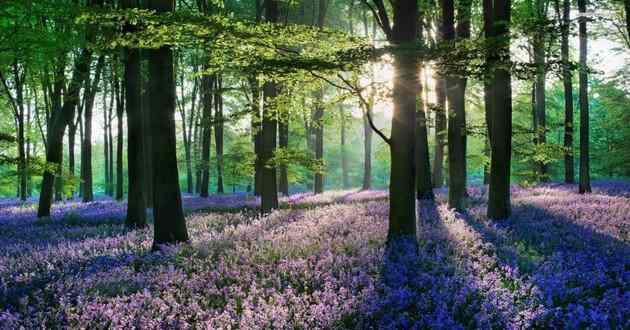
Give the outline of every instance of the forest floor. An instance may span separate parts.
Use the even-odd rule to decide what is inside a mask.
[[[86,204],[71,202],[54,206],[52,220],[35,220],[35,205],[0,199],[0,329],[39,328],[234,328],[247,329],[272,328],[372,328],[376,329],[415,328],[455,329],[460,328],[630,328],[630,182],[597,182],[591,195],[578,195],[575,186],[552,184],[528,188],[513,188],[513,217],[497,223],[485,217],[487,195],[484,187],[470,187],[468,212],[456,213],[446,207],[444,191],[440,189],[436,201],[419,203],[418,250],[407,242],[398,242],[385,249],[388,207],[386,191],[335,191],[320,195],[300,194],[281,199],[282,208],[265,218],[253,215],[257,200],[243,195],[213,196],[207,199],[184,196],[190,242],[151,253],[152,228],[129,231],[122,226],[125,204],[104,200]]]

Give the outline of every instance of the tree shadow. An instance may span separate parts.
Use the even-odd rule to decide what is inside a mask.
[[[339,320],[338,325],[342,328],[402,329],[445,329],[504,328],[506,324],[505,317],[500,308],[484,297],[483,289],[463,266],[450,232],[443,223],[438,204],[432,201],[421,201],[418,208],[420,222],[418,226],[418,241],[406,238],[391,242],[383,249],[376,281],[374,288],[370,293],[353,312]]]
[[[490,221],[477,210],[476,215],[471,213],[462,213],[462,219],[486,241],[495,247],[499,267],[514,271],[524,282],[519,284],[530,286],[532,302],[539,305],[536,315],[531,318],[533,326],[566,328],[593,327],[623,328],[629,326],[630,308],[627,301],[630,285],[630,244],[611,235],[595,231],[558,212],[553,212],[532,203],[519,203],[513,207],[513,213],[510,218],[499,222]]]

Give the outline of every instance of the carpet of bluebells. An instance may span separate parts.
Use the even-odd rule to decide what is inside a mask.
[[[528,189],[513,187],[513,217],[496,223],[485,218],[487,192],[484,187],[471,187],[467,213],[457,213],[444,206],[445,192],[439,190],[436,202],[419,202],[418,244],[404,240],[385,246],[388,206],[386,191],[335,191],[319,195],[299,194],[281,199],[282,208],[263,218],[252,213],[259,201],[241,194],[205,198],[184,196],[191,242],[150,253],[152,229],[127,231],[122,224],[126,205],[106,199],[87,204],[69,201],[55,206],[51,220],[36,220],[33,202],[22,204],[12,200],[0,200],[0,329],[40,328],[125,329],[272,329],[388,329],[555,328],[630,329],[630,182],[597,182],[591,195],[577,195],[575,186],[549,184]]]

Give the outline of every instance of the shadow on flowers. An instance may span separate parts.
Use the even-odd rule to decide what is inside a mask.
[[[513,217],[502,221],[489,221],[477,210],[463,214],[463,219],[471,228],[479,233],[482,239],[494,247],[500,268],[509,269],[510,277],[521,279],[517,281],[504,281],[503,285],[513,291],[528,292],[527,302],[518,307],[522,314],[529,314],[530,320],[528,326],[559,328],[580,328],[584,327],[607,328],[628,328],[630,324],[630,302],[628,294],[630,290],[630,244],[610,234],[599,232],[588,226],[580,223],[580,217],[593,216],[586,213],[572,218],[565,214],[571,214],[569,207],[565,212],[551,212],[547,207],[530,203],[518,203],[513,209]],[[605,218],[593,219],[596,226],[599,220],[604,224]]]
[[[441,220],[440,212],[435,202],[423,201],[419,206],[419,222],[417,245],[412,239],[402,239],[392,242],[384,249],[376,283],[357,310],[340,321],[340,327],[347,328],[398,329],[453,329],[505,327],[503,316],[492,302],[485,300],[481,289],[467,273],[457,255],[453,239]]]

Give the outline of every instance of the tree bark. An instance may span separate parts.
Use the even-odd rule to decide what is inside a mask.
[[[323,163],[323,148],[324,150],[323,142],[324,127],[323,120],[324,111],[323,102],[323,89],[321,89],[316,92],[315,108],[313,114],[313,123],[312,121],[314,136],[314,146],[315,160]],[[314,172],[314,179],[313,190],[315,194],[323,193],[324,185],[324,174],[320,171]]]
[[[444,178],[443,174],[444,160],[445,136],[447,134],[446,103],[445,82],[442,77],[436,74],[434,75],[434,79],[436,86],[436,96],[435,119],[435,143],[433,175],[433,186],[437,188],[444,186]]]
[[[364,156],[362,190],[369,190],[371,187],[372,158],[372,134],[373,134],[371,126],[370,127],[368,116],[371,116],[372,111],[371,106],[368,106],[363,117]]]
[[[544,1],[540,0],[535,0],[535,13],[538,24],[541,28],[535,32],[533,47],[534,49],[534,60],[536,67],[535,100],[535,113],[537,144],[543,147],[546,143],[546,104],[545,99],[546,91],[546,70],[545,66],[546,62],[545,45],[545,32],[542,28],[546,19],[546,14]],[[548,169],[544,160],[537,163],[539,181],[548,182]]]
[[[274,82],[266,82],[263,89],[264,101],[264,106],[262,116],[261,149],[262,174],[261,175],[261,213],[265,214],[269,213],[274,209],[278,208],[277,174],[275,165],[270,163],[276,149],[277,129],[277,112],[273,105],[273,101],[277,95],[277,87]],[[267,22],[278,23],[278,0],[265,0],[264,4],[265,10],[265,18]]]
[[[279,119],[278,126],[278,131],[279,147],[284,149],[288,149],[289,138],[288,123],[288,114]],[[285,196],[289,195],[288,169],[287,164],[282,163],[279,168],[279,179],[278,186],[279,192]]]
[[[492,69],[491,94],[492,101],[491,108],[491,167],[488,206],[488,217],[492,219],[504,219],[509,217],[511,213],[510,196],[510,182],[512,119],[511,76],[510,71],[496,64],[510,62],[509,48],[510,44],[509,33],[509,23],[511,19],[511,0],[506,1],[495,1],[491,7],[492,22],[491,37],[497,38],[494,42],[495,46],[490,52],[489,62]],[[488,9],[484,3],[484,10]]]
[[[346,122],[347,120],[345,112],[344,114],[344,109],[340,106],[340,144],[341,160],[342,180],[342,184],[344,189],[349,189],[350,187],[348,168],[348,160],[346,146]]]
[[[420,105],[417,110],[416,131],[415,151],[416,173],[416,198],[420,200],[430,199],[434,199],[433,188],[431,181],[431,175],[429,156],[427,121],[426,114],[424,110],[424,106]],[[418,80],[418,87],[420,91],[423,87]]]
[[[572,72],[569,61],[569,41],[571,18],[570,19],[571,4],[571,0],[563,0],[562,23],[561,31],[562,35],[561,48],[561,57],[563,65],[563,71],[562,69],[565,102],[564,139],[565,155],[564,159],[565,167],[565,182],[571,184],[575,182],[573,144],[573,93]],[[630,1],[625,2],[630,4]]]
[[[153,144],[160,147],[152,149],[153,171],[153,185],[154,191],[153,198],[154,231],[153,250],[159,249],[160,244],[168,244],[188,241],[188,235],[182,205],[177,163],[175,123],[174,119],[175,105],[175,88],[172,51],[166,46],[156,50],[149,50],[149,70],[150,80],[149,89],[151,113],[151,135]],[[152,0],[149,8],[159,12],[174,12],[175,0]]]
[[[580,59],[579,82],[580,127],[580,167],[579,194],[591,193],[589,154],[589,112],[587,55],[588,51],[587,16],[585,16],[586,12],[586,0],[578,0],[578,5],[580,14],[579,23],[579,51]]]
[[[630,0],[624,0],[625,15],[626,27],[628,35],[629,40],[630,38]]]
[[[214,82],[214,77],[204,76],[201,83],[202,93],[203,110],[201,129],[202,133],[202,141],[201,160],[200,164],[201,168],[201,174],[200,197],[209,197],[209,176],[210,154],[212,131],[212,127],[211,123],[212,119],[212,109],[213,105],[212,96],[212,90]]]
[[[393,27],[389,34],[391,43],[397,48],[394,56],[393,103],[394,107],[392,120],[390,146],[391,154],[389,227],[388,234],[389,241],[399,237],[416,237],[416,168],[415,164],[416,118],[416,98],[418,94],[418,65],[415,52],[411,49],[417,40],[418,24],[418,3],[414,0],[401,0],[393,4]]]
[[[142,83],[141,74],[140,52],[136,49],[125,49],[125,55],[124,76],[126,113],[128,122],[127,141],[128,148],[127,152],[128,168],[128,196],[127,215],[125,221],[125,225],[129,228],[138,228],[146,226],[145,180],[150,180],[151,178],[145,176],[145,164],[144,159],[146,156],[143,139],[145,135],[143,122],[144,122],[142,110],[141,81]],[[136,0],[123,0],[123,8],[137,8],[138,4]],[[126,31],[133,32],[133,27],[127,26]]]
[[[215,146],[217,162],[217,193],[222,194],[224,193],[223,175],[224,169],[223,155],[224,151],[224,123],[223,114],[222,85],[222,79],[220,75],[217,75],[215,82],[215,92],[214,96],[215,102],[215,141],[216,145]]]
[[[117,95],[116,111],[117,121],[117,137],[116,160],[116,188],[115,199],[119,201],[123,199],[124,192],[123,179],[123,136],[124,132],[123,123],[123,117],[126,105],[123,98],[124,87],[119,84],[118,79],[116,79],[116,84],[120,86]],[[111,123],[109,126],[109,140],[112,141],[112,136]],[[111,173],[113,163],[110,159],[110,172]],[[110,158],[112,155],[112,148],[110,145]]]
[[[252,107],[251,122],[255,156],[256,154],[255,165],[254,190],[254,196],[261,196],[262,182],[262,151],[261,147],[262,143],[262,129],[261,124],[260,101],[260,89],[256,77],[252,76],[249,80],[250,87],[252,95]]]

